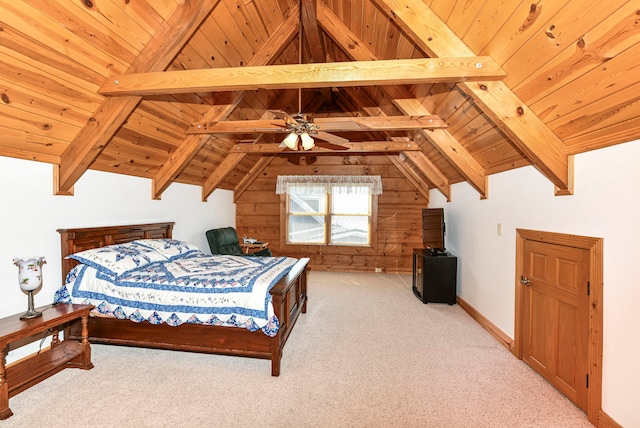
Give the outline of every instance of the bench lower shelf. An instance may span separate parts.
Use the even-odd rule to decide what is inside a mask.
[[[23,320],[19,314],[0,319],[0,420],[6,419],[13,415],[9,405],[9,398],[25,390],[64,369],[72,367],[88,370],[92,368],[90,345],[88,339],[88,323],[89,313],[93,306],[89,305],[61,304],[42,308],[42,316]],[[51,346],[47,349],[5,366],[5,357],[13,344],[43,333],[51,332]],[[81,334],[80,340],[70,340],[65,332],[65,340],[59,341],[59,331],[68,330],[72,323],[79,323]]]
[[[77,341],[65,340],[58,345],[45,350],[38,354],[17,362],[11,365],[6,368],[6,379],[8,386],[8,397],[12,397],[47,378],[64,369],[70,367],[89,369],[93,368],[92,362],[86,363],[80,362],[83,351],[83,344]]]

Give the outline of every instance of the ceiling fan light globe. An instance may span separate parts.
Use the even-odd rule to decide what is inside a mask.
[[[290,149],[295,150],[297,146],[298,137],[297,134],[293,133],[288,134],[283,141],[283,144]]]
[[[305,132],[300,135],[301,140],[302,142],[302,146],[304,150],[308,150],[312,149],[315,145],[314,140],[309,134]]]

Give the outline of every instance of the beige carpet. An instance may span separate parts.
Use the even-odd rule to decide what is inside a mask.
[[[119,426],[157,427],[199,426],[243,427],[590,427],[585,415],[524,363],[515,358],[457,306],[422,303],[412,295],[409,275],[329,273],[313,271],[310,276],[308,313],[301,317],[284,351],[281,377],[270,377],[270,361],[200,354],[96,345],[92,346],[94,370],[65,370],[11,399],[9,404],[15,416],[0,422],[0,427],[96,427]]]

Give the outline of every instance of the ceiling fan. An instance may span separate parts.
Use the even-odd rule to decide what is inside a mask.
[[[284,126],[281,131],[288,133],[279,146],[295,150],[298,148],[298,142],[303,150],[309,150],[316,146],[314,138],[321,140],[329,143],[328,148],[337,149],[347,149],[341,144],[349,143],[348,139],[326,132],[320,130],[320,125],[316,123],[311,115],[305,114],[300,112],[292,115],[280,110],[269,110],[270,113],[283,122]],[[327,146],[328,145],[320,143],[318,144]],[[278,126],[279,122],[274,124]]]

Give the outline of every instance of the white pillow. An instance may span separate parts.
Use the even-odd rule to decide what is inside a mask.
[[[133,241],[133,243],[145,248],[152,249],[161,254],[169,260],[171,260],[189,254],[200,251],[197,247],[186,242],[165,238],[159,239],[144,239]]]
[[[117,277],[121,276],[131,271],[155,262],[163,261],[167,261],[167,257],[151,248],[146,247],[130,243],[122,243],[83,251],[67,256],[67,258],[76,260],[110,276]]]

